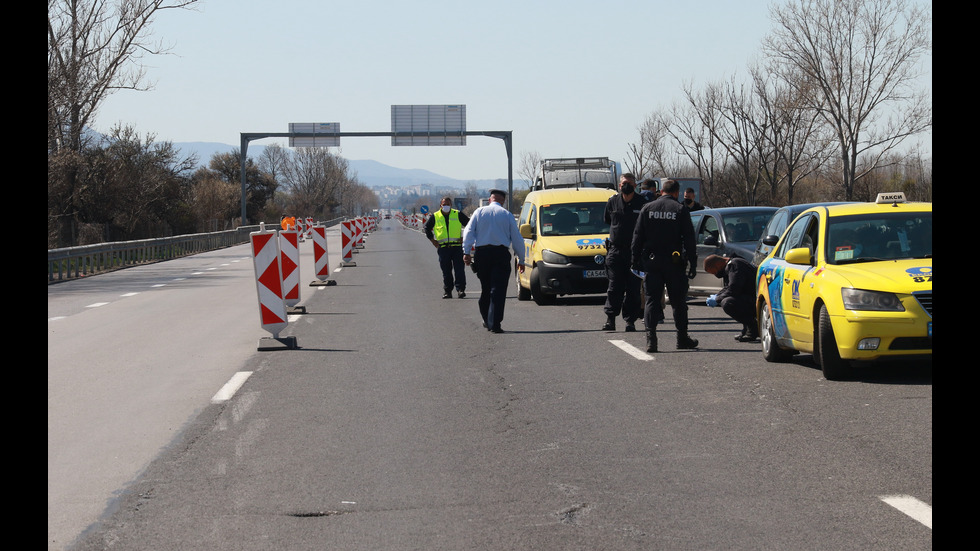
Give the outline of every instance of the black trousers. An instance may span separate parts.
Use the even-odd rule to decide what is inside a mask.
[[[642,280],[631,272],[631,252],[612,246],[606,255],[605,264],[608,284],[606,301],[604,307],[604,311],[607,316],[618,316],[621,311],[625,321],[631,323],[643,316],[643,307],[641,303],[641,290]]]
[[[740,296],[738,297],[727,297],[722,300],[720,305],[725,313],[738,322],[746,326],[753,334],[757,334],[758,330],[755,310],[754,297],[750,296]]]
[[[448,292],[454,288],[458,291],[464,291],[466,286],[465,271],[465,265],[463,259],[463,252],[461,246],[447,246],[445,247],[439,247],[438,252],[439,263],[443,276],[443,291]]]
[[[644,321],[647,331],[654,332],[659,321],[665,319],[661,301],[665,288],[672,308],[675,327],[680,334],[686,334],[688,329],[688,306],[686,300],[689,287],[689,281],[685,268],[681,265],[676,265],[670,262],[659,263],[655,261],[647,262],[647,272],[644,281],[646,298],[644,312]]]
[[[488,329],[499,328],[504,316],[504,308],[507,291],[510,280],[512,255],[509,248],[502,246],[477,247],[475,258],[477,266],[476,274],[481,283],[481,294],[478,302],[481,315]]]

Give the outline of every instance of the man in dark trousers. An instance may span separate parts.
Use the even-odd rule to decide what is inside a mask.
[[[665,318],[661,301],[665,287],[673,311],[674,323],[677,330],[677,349],[692,349],[697,347],[698,341],[688,336],[688,308],[686,300],[689,285],[688,280],[695,276],[697,256],[695,237],[689,209],[679,202],[679,184],[674,180],[664,180],[659,198],[644,205],[635,226],[632,244],[632,268],[646,273],[644,280],[645,302],[644,317],[647,339],[647,352],[657,352],[658,346],[656,334],[657,323]]]
[[[525,269],[525,246],[514,215],[503,206],[506,200],[506,192],[494,188],[490,193],[490,201],[487,206],[481,207],[474,212],[463,232],[463,257],[465,265],[470,265],[474,258],[470,253],[475,250],[477,276],[481,283],[481,295],[479,299],[479,308],[486,328],[493,333],[503,333],[501,323],[504,316],[504,305],[511,272],[511,248],[518,259],[518,269],[522,274]]]
[[[643,313],[640,297],[641,280],[631,273],[631,247],[634,227],[641,208],[648,201],[636,191],[636,179],[632,173],[623,173],[620,178],[620,193],[609,197],[604,212],[604,221],[610,225],[609,236],[606,241],[607,250],[605,265],[608,281],[607,296],[604,308],[607,319],[601,330],[614,332],[616,318],[621,312],[626,323],[625,332],[635,331],[635,322]]]
[[[438,250],[439,263],[443,276],[444,299],[451,298],[454,286],[460,298],[464,298],[466,285],[465,268],[463,260],[462,237],[462,232],[469,220],[468,216],[456,209],[452,209],[452,199],[447,196],[442,199],[440,209],[428,218],[425,225],[425,233],[428,238]]]
[[[724,312],[732,318],[743,325],[741,334],[734,339],[740,342],[754,342],[758,340],[758,328],[755,307],[755,283],[756,267],[749,262],[739,257],[728,258],[717,255],[709,255],[704,261],[704,271],[724,280],[724,285],[721,291],[706,298],[706,304],[710,307],[721,306]]]

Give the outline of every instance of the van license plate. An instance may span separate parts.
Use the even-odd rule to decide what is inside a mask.
[[[584,278],[599,278],[606,277],[606,270],[584,270]]]

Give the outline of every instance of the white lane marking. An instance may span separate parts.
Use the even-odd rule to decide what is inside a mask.
[[[932,529],[932,507],[929,505],[913,497],[905,495],[892,495],[888,496],[878,496],[881,500],[895,508],[929,528]]]
[[[212,404],[223,402],[229,400],[242,385],[252,373],[251,371],[236,372],[232,377],[211,399]]]
[[[54,317],[48,318],[48,321],[55,321],[63,319],[65,319],[66,316],[56,316]]]
[[[649,361],[654,359],[654,357],[622,340],[610,340],[609,342],[635,358],[644,361]]]
[[[150,286],[154,288],[161,287],[165,286],[167,284],[156,284],[154,285]]]
[[[119,296],[123,297],[127,297],[134,296],[140,293],[136,292],[129,292],[131,293],[126,293]]]
[[[97,302],[99,303],[94,303],[87,306],[85,307],[88,308],[94,308],[103,306],[109,304],[109,302]]]
[[[299,320],[302,316],[298,314],[290,314],[292,315],[287,315],[287,322],[292,323],[293,323]]]

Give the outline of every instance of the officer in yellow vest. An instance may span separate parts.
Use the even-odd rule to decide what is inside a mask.
[[[468,216],[456,209],[452,209],[452,199],[447,196],[442,199],[440,209],[429,217],[425,225],[425,232],[426,236],[438,250],[439,263],[443,274],[444,299],[452,298],[451,292],[455,286],[459,298],[464,298],[466,285],[462,246],[462,230],[469,220]]]

